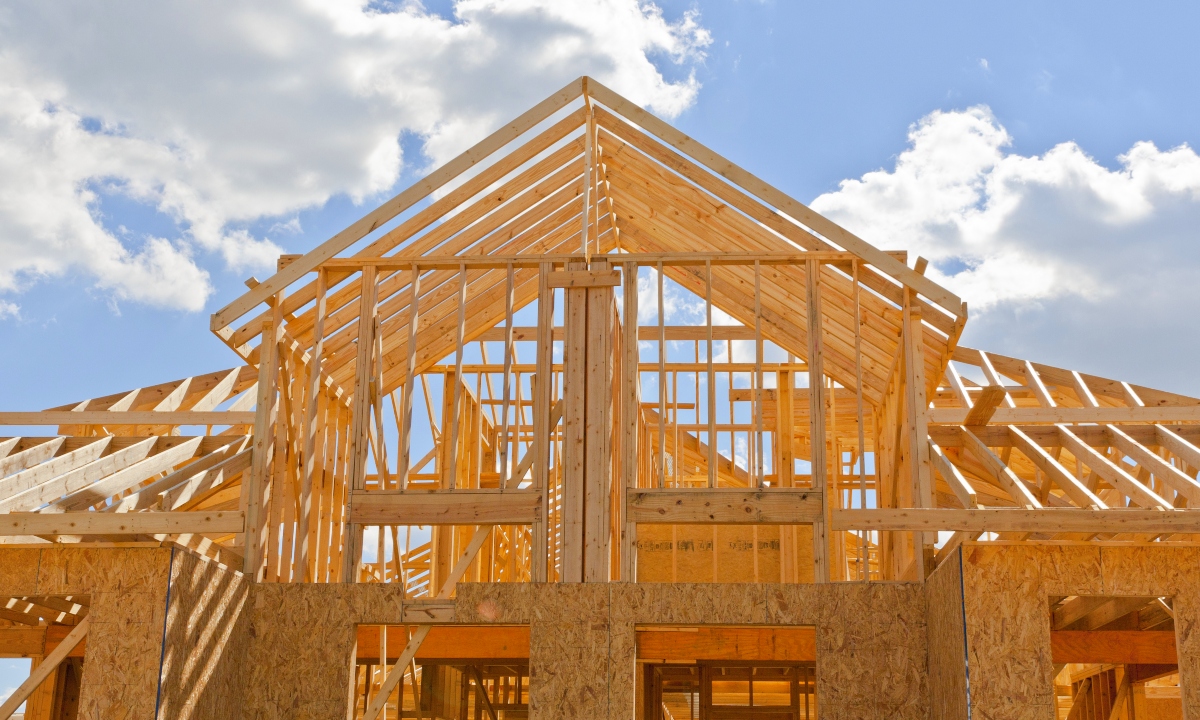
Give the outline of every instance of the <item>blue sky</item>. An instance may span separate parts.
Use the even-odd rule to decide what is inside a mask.
[[[401,170],[370,176],[369,164],[316,160],[300,169],[325,179],[315,189],[294,179],[293,167],[239,165],[256,147],[237,147],[237,157],[216,158],[204,171],[155,164],[156,150],[175,151],[187,141],[212,156],[274,122],[296,138],[270,150],[305,155],[365,152],[350,144],[313,147],[307,138],[363,131],[387,135],[388,127],[354,125],[365,115],[409,112],[403,98],[325,113],[325,106],[265,93],[216,126],[199,102],[161,88],[187,82],[203,96],[243,71],[187,46],[150,70],[111,47],[66,51],[90,24],[112,23],[122,37],[153,45],[182,31],[184,10],[114,9],[108,19],[62,7],[18,3],[0,25],[12,51],[0,70],[0,83],[42,101],[30,113],[72,112],[85,132],[138,148],[100,147],[94,169],[76,167],[71,144],[47,157],[78,187],[96,191],[93,200],[77,200],[101,229],[133,255],[146,251],[152,237],[166,239],[206,275],[212,291],[192,310],[167,290],[144,298],[96,262],[76,261],[75,226],[66,225],[51,242],[0,202],[0,270],[11,274],[0,286],[2,398],[7,409],[34,409],[233,365],[238,359],[207,331],[209,314],[244,290],[243,279],[269,271],[230,261],[228,235],[245,230],[247,254],[271,255],[252,243],[264,239],[287,252],[306,251],[418,176],[419,172],[580,73],[590,73],[667,114],[681,129],[807,203],[824,194],[829,213],[881,247],[924,251],[947,273],[966,267],[998,268],[981,279],[957,278],[973,311],[966,341],[989,348],[1189,393],[1200,393],[1184,359],[1198,349],[1195,320],[1167,310],[1193,298],[1200,175],[1189,157],[1176,155],[1169,193],[1153,175],[1147,185],[1119,159],[1139,143],[1154,143],[1149,168],[1173,147],[1197,144],[1197,56],[1190,34],[1200,10],[1188,4],[954,3],[661,2],[660,26],[676,28],[674,46],[651,20],[629,20],[630,2],[611,0],[601,5],[650,39],[609,48],[622,25],[605,25],[606,38],[568,27],[585,46],[549,73],[513,62],[511,93],[443,99],[400,125]],[[468,28],[495,43],[551,43],[570,18],[537,16],[537,2],[453,4],[429,1],[424,10],[448,19],[438,33]],[[229,28],[212,20],[223,56],[300,74],[315,72],[289,52],[262,42],[290,23],[336,24],[337,16],[314,18],[281,2],[264,6],[262,34],[242,43]],[[413,54],[383,63],[383,75],[431,74],[437,80],[481,88],[489,76],[470,63],[448,70]],[[951,181],[963,133],[996,158],[963,162],[965,178]],[[32,144],[13,114],[0,125],[0,142],[25,149]],[[656,72],[667,85],[695,81],[684,102],[643,85]],[[0,161],[5,187],[35,185],[16,160]],[[172,183],[207,197],[197,206],[166,199]],[[941,110],[922,151],[914,143],[913,126]],[[953,207],[927,212],[924,205],[965,189],[975,193]],[[211,190],[221,185],[252,187],[264,196],[237,208],[241,195]],[[1058,268],[1058,275],[1024,288],[1024,269]],[[980,219],[981,209],[1006,202],[1022,210]],[[473,45],[446,40],[442,52],[470,56]],[[1046,161],[1064,143],[1077,143],[1078,155]],[[1128,302],[1142,286],[1155,289],[1153,302]],[[46,254],[33,266],[19,262],[22,248]],[[337,77],[311,90],[338,97]],[[1085,283],[1072,271],[1075,257],[1087,257]],[[639,55],[643,66],[613,69],[627,55]],[[844,180],[860,181],[856,193],[836,194]],[[187,274],[167,275],[164,284],[178,290]],[[908,197],[898,206],[878,203],[880,195]],[[114,169],[104,163],[122,152],[132,156]],[[910,150],[909,176],[896,168]],[[1063,228],[1082,228],[1078,235],[1061,241]],[[419,8],[378,6],[418,16]],[[195,228],[216,222],[208,240]],[[980,105],[991,115],[962,116]],[[251,69],[246,92],[259,92]],[[940,158],[931,170],[920,158]]]
[[[243,282],[279,251],[304,253],[474,139],[584,72],[668,116],[683,130],[803,201],[812,203],[881,248],[920,251],[973,308],[966,343],[1190,394],[1200,394],[1190,361],[1200,349],[1194,308],[1200,299],[1200,174],[1196,44],[1200,7],[1190,3],[1006,2],[659,2],[661,17],[629,0],[551,2],[373,3],[374,16],[349,3],[157,4],[80,5],[16,0],[0,20],[0,300],[0,400],[5,409],[36,409],[230,366],[238,359],[208,332],[208,315],[244,290]]]

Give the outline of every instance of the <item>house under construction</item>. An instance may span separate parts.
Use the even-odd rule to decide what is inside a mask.
[[[0,436],[0,656],[33,658],[30,678],[0,708],[4,720],[24,701],[27,720],[84,718],[595,719],[1025,718],[1070,720],[1200,718],[1200,481],[1200,399],[960,345],[967,303],[924,276],[925,260],[869,244],[593,80],[581,77],[307,254],[280,257],[278,270],[212,316],[211,331],[241,359],[236,367],[40,411],[0,413],[5,426],[47,426],[44,436]]]

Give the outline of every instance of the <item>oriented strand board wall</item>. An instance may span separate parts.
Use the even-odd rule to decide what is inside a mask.
[[[244,719],[279,720],[295,718],[344,718],[348,704],[351,660],[354,649],[357,624],[402,624],[403,603],[399,586],[372,584],[287,584],[266,583],[253,586],[250,618],[250,644],[247,659]]]
[[[1173,600],[1185,719],[1200,717],[1200,633],[1192,632],[1200,620],[1200,547],[1149,547],[965,544],[962,565],[972,711],[973,717],[1048,720],[1053,717],[1052,660],[1050,652],[1049,596],[1056,595],[1171,596]]]
[[[631,718],[635,710],[635,625],[642,624],[813,625],[817,628],[818,701],[823,718],[928,718],[929,703],[926,681],[925,600],[921,585],[896,583],[803,585],[610,583],[591,585],[458,585],[457,622],[531,624],[531,720],[570,718]]]
[[[931,716],[933,720],[967,720],[968,712],[966,650],[962,582],[961,549],[951,554],[927,579],[925,587],[928,648],[928,680],[930,688]]]
[[[171,550],[163,547],[72,548],[60,547],[42,549],[0,549],[0,595],[90,595],[92,624],[89,632],[81,686],[80,717],[91,720],[112,718],[153,720],[155,713]]]
[[[251,583],[239,572],[225,569],[213,562],[185,550],[176,548],[172,559],[170,592],[165,630],[159,717],[165,720],[186,720],[210,718],[237,718],[241,716],[244,694],[245,660],[250,641],[248,601]]]

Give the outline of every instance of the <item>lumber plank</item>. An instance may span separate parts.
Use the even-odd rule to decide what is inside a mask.
[[[637,630],[637,658],[641,660],[674,663],[693,663],[697,661],[716,660],[747,662],[812,662],[816,660],[816,629],[811,627],[767,628],[701,627],[682,631],[671,628]]]
[[[79,512],[57,513],[8,513],[0,516],[0,535],[7,536],[38,535],[54,536],[63,535],[110,535],[230,533],[243,532],[245,513],[239,511],[196,511],[115,513]]]
[[[1074,408],[1061,407],[1032,407],[998,408],[992,416],[989,422],[1000,425],[1025,424],[1139,423],[1200,422],[1200,406],[1108,407],[1094,407]],[[930,424],[947,425],[965,425],[969,410],[961,408],[932,408],[930,412]]]
[[[699,489],[652,489],[638,488],[629,490],[627,506],[630,519],[633,523],[654,524],[809,524],[820,520],[822,514],[821,491],[804,488],[786,488],[759,490],[751,490],[735,488]]]
[[[1184,510],[1111,509],[1101,510],[1066,508],[1022,509],[1018,508],[940,509],[885,508],[871,509],[836,510],[833,514],[833,530],[952,531],[1050,533],[1078,532],[1083,533],[1137,533],[1152,534],[1200,532],[1200,511]]]
[[[0,425],[99,425],[110,426],[133,425],[191,425],[200,426],[251,425],[254,421],[254,412],[218,411],[47,411],[17,412],[0,412]]]
[[[460,490],[449,491],[358,491],[351,493],[350,522],[368,525],[427,525],[530,524],[539,518],[542,502],[541,493],[537,491]]]
[[[1057,630],[1051,632],[1051,654],[1053,663],[1178,664],[1175,631],[1133,630],[1107,630],[1085,631]]]

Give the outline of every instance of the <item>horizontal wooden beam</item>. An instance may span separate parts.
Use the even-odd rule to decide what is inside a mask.
[[[621,284],[621,273],[615,270],[608,271],[574,270],[572,271],[562,271],[550,273],[547,278],[547,286],[552,288],[616,287]]]
[[[820,519],[822,511],[821,491],[806,489],[773,489],[758,491],[750,489],[722,488],[718,489],[629,489],[628,494],[628,517],[632,522],[646,524],[808,524]]]
[[[5,627],[0,629],[0,657],[14,658],[19,657],[44,656],[47,627]]]
[[[1200,405],[1194,406],[1117,407],[1075,408],[1057,407],[1053,408],[1037,407],[997,408],[988,421],[993,425],[1075,423],[1151,423],[1200,422]],[[931,425],[965,425],[970,411],[962,408],[933,408],[928,412]]]
[[[795,662],[816,661],[816,633],[814,627],[766,628],[697,627],[693,628],[667,628],[636,631],[637,659],[688,663],[704,660]]]
[[[865,509],[832,511],[832,530],[942,531],[1058,533],[1069,532],[1096,533],[1200,533],[1200,510],[1103,509],[1048,508],[1028,509],[987,508],[983,509]]]
[[[991,425],[972,428],[972,432],[989,447],[996,448],[1019,446],[1023,443],[1015,442],[1009,429],[1013,426],[1033,442],[1045,448],[1061,447],[1062,443],[1058,428],[1051,424],[996,424],[993,420]],[[1168,449],[1177,455],[1189,451],[1195,453],[1196,466],[1200,466],[1200,449],[1196,449],[1194,443],[1200,442],[1200,425],[1171,424],[1166,427],[1149,423],[1137,424],[1121,424],[1119,430],[1145,446],[1167,445],[1159,440],[1160,428],[1180,441]],[[1109,447],[1113,441],[1106,426],[1094,424],[1070,426],[1072,433],[1093,447]],[[930,426],[929,437],[942,448],[963,446],[959,426]],[[1188,456],[1182,458],[1192,464]]]
[[[370,265],[381,271],[396,271],[410,269],[414,264],[421,269],[452,269],[462,266],[472,269],[502,269],[510,265],[523,268],[537,268],[544,262],[557,266],[573,262],[583,262],[588,259],[581,253],[548,253],[542,254],[446,255],[427,255],[416,257],[372,257],[364,256],[328,259],[322,262],[319,267],[328,270],[354,271]],[[625,253],[605,255],[593,255],[592,258],[607,258],[617,263],[634,262],[641,266],[653,266],[660,262],[667,266],[730,265],[751,265],[756,262],[765,265],[786,265],[803,264],[809,259],[832,263],[845,263],[860,259],[856,254],[847,252],[814,250],[798,252],[675,252],[665,253]],[[887,251],[891,256],[902,256],[904,251]],[[316,265],[308,271],[317,270]]]
[[[114,535],[167,534],[221,534],[242,532],[244,528],[244,513],[240,511],[135,512],[105,513],[83,511],[59,513],[14,513],[0,514],[0,536]]]
[[[485,626],[445,625],[432,628],[415,655],[416,661],[447,660],[528,660],[530,648],[530,626]],[[360,625],[357,630],[358,642],[356,656],[357,661],[379,662],[381,625]],[[389,626],[386,638],[387,661],[392,662],[399,657],[408,641],[407,633],[400,626]]]
[[[350,523],[376,525],[507,525],[531,524],[539,517],[541,492],[531,491],[459,490],[445,491],[357,491],[351,494]]]
[[[662,329],[667,341],[684,341],[707,340],[708,330],[706,325],[667,325]],[[755,340],[754,328],[737,325],[713,325],[712,330],[713,339],[721,341],[732,340]],[[514,341],[535,341],[537,336],[537,328],[533,326],[514,326],[513,331]],[[488,330],[475,339],[487,342],[503,342],[506,338],[506,330],[502,325]],[[659,328],[654,325],[640,325],[638,329],[638,339],[644,341],[657,341],[659,337]],[[563,340],[563,328],[558,326],[553,329],[553,339]],[[764,363],[765,367],[773,364]]]
[[[228,425],[253,425],[256,413],[252,411],[63,411],[33,411],[29,412],[0,412],[0,426],[35,425]]]
[[[45,628],[46,631],[44,649],[43,655],[48,655],[65,639],[74,628],[72,625],[51,624]],[[80,640],[77,645],[66,655],[70,658],[84,658],[86,653],[87,637]]]
[[[1051,631],[1051,646],[1052,660],[1054,664],[1073,663],[1169,664],[1178,663],[1175,631],[1115,630],[1079,631]]]

